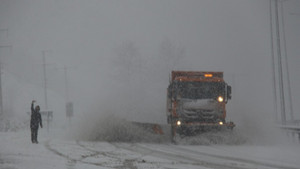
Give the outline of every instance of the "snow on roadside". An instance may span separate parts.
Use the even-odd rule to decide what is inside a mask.
[[[188,163],[182,163],[153,156],[151,154],[147,155],[133,151],[129,151],[121,148],[116,147],[112,144],[105,142],[92,142],[69,140],[65,140],[61,138],[50,138],[53,136],[50,132],[49,136],[46,131],[40,131],[39,144],[32,144],[30,141],[30,135],[29,130],[22,130],[24,131],[12,132],[0,132],[0,169],[30,169],[34,168],[53,169],[60,169],[64,168],[69,169],[77,169],[84,168],[89,169],[120,168],[137,169],[141,168],[146,169],[158,168],[156,169],[173,168],[209,169],[208,168]]]
[[[16,132],[0,132],[0,169],[29,169],[36,168],[51,169],[60,168],[74,169],[85,168],[89,169],[98,168],[141,168],[145,169],[156,168],[160,169],[169,168],[179,169],[182,168],[193,168],[207,169],[208,166],[213,168],[214,164],[220,168],[222,164],[229,166],[233,164],[242,166],[243,162],[248,166],[263,166],[263,168],[277,168],[281,166],[286,166],[290,168],[297,168],[300,164],[298,158],[300,155],[300,150],[298,145],[251,145],[247,144],[233,145],[176,145],[168,143],[126,143],[114,142],[110,143],[105,141],[80,141],[72,140],[61,137],[61,133],[50,130],[49,135],[45,129],[39,130],[39,144],[32,144],[30,141],[30,130],[23,129]],[[199,163],[189,162],[190,158],[192,162],[199,158]],[[185,157],[186,161],[180,157]]]
[[[42,143],[45,142],[45,138],[42,138],[39,140],[41,144],[32,144],[30,140],[30,131],[29,129],[22,132],[0,132],[0,138],[1,142],[0,147],[1,152],[0,153],[0,157],[3,162],[1,168],[23,168],[27,169],[34,168],[41,168],[45,169],[56,168],[60,168],[57,166],[65,166],[64,161],[48,151],[43,145]],[[43,133],[39,135],[44,135]],[[4,157],[4,159],[1,158]]]

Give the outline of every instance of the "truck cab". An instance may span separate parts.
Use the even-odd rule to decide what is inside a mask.
[[[178,134],[183,135],[195,134],[199,131],[223,128],[225,127],[233,129],[234,125],[232,122],[228,123],[226,121],[226,104],[231,98],[231,87],[223,80],[223,72],[200,72],[172,71],[172,75],[167,92],[167,115],[168,123],[171,124],[172,131],[172,135]]]

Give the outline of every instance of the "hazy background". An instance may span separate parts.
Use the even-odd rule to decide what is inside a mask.
[[[47,61],[48,108],[54,110],[54,118],[66,123],[65,110],[65,85],[64,66],[68,67],[67,72],[69,98],[74,104],[74,118],[80,119],[88,116],[91,112],[99,114],[104,113],[113,113],[129,120],[162,123],[166,123],[165,107],[166,103],[166,89],[168,85],[171,70],[218,71],[225,71],[225,79],[233,88],[233,98],[228,104],[228,120],[232,120],[241,128],[254,127],[254,131],[271,119],[275,119],[272,80],[269,0],[140,0],[89,0],[85,1],[77,0],[0,0],[0,46],[12,46],[0,48],[3,87],[5,112],[8,116],[24,118],[30,118],[24,112],[29,111],[31,99],[36,99],[41,106],[41,109],[45,108],[43,88],[43,50]],[[288,60],[290,74],[294,113],[296,119],[300,118],[300,106],[299,102],[300,94],[299,86],[300,58],[300,0],[295,0],[283,1]]]

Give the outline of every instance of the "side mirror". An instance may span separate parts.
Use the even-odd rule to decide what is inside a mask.
[[[227,99],[231,99],[232,98],[231,94],[232,90],[231,92],[231,86],[228,85],[227,88]]]

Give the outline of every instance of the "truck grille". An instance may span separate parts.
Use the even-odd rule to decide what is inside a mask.
[[[196,110],[183,110],[182,115],[183,118],[188,120],[189,119],[195,119],[193,120],[199,119],[203,119],[203,120],[207,119],[211,119],[211,120],[215,118],[216,116],[216,112],[213,110],[202,109],[198,109]]]

